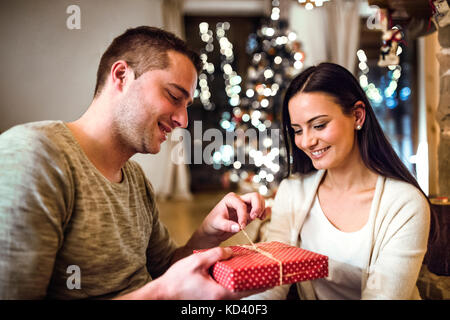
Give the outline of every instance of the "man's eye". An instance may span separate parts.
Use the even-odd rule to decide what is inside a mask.
[[[173,99],[175,101],[179,101],[180,99],[171,93],[169,91],[168,93],[172,100]]]

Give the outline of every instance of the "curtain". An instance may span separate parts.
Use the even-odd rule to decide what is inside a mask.
[[[174,33],[181,38],[185,40],[185,32],[184,27],[183,14],[184,0],[163,0],[162,2],[163,22],[165,31],[166,30]]]
[[[297,40],[301,43],[301,48],[305,55],[304,68],[315,65],[328,60],[327,51],[328,53],[328,29],[326,12],[324,7],[316,8],[312,10],[307,10],[299,4],[291,1],[289,20],[290,29],[296,32],[297,36]],[[330,3],[326,3],[327,6]]]
[[[360,27],[360,18],[359,14],[360,8],[360,0],[332,0],[325,4],[328,18],[328,39],[329,51],[328,55],[330,61],[341,65],[353,73],[355,69],[356,59],[356,51],[358,51]]]
[[[353,73],[356,62],[356,53],[359,44],[360,20],[359,12],[360,8],[360,0],[330,0],[321,7],[317,7],[311,10],[307,10],[296,2],[292,2],[289,17],[289,25],[297,34],[297,39],[301,42],[305,57],[304,68],[324,62],[333,62],[342,65]]]

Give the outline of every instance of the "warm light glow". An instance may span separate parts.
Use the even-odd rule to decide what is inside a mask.
[[[329,1],[331,0],[298,0],[298,3],[303,6],[304,6],[306,10],[311,10],[316,7],[320,7],[324,5],[324,3]]]

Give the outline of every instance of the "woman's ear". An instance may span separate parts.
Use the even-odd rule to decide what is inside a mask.
[[[365,106],[364,102],[360,101],[358,101],[354,104],[353,111],[353,115],[355,118],[355,129],[358,130],[362,129],[363,125],[364,125],[366,112]]]

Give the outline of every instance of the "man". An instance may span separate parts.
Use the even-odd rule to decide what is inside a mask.
[[[231,193],[224,197],[209,214],[184,247],[177,248],[159,219],[152,188],[138,165],[128,159],[136,153],[157,153],[167,134],[177,127],[186,127],[188,122],[186,108],[192,101],[201,64],[198,56],[187,48],[185,43],[170,33],[151,27],[139,27],[127,31],[115,39],[101,58],[93,102],[82,117],[74,122],[48,121],[29,123],[15,127],[0,135],[0,299],[23,299],[46,298],[67,299],[86,298],[161,299],[202,299],[239,298],[251,293],[232,293],[215,282],[208,273],[209,267],[219,260],[229,258],[232,253],[222,248],[214,248],[252,220],[264,216],[264,199],[256,193],[239,196]],[[191,255],[193,249],[213,248],[205,252]]]

